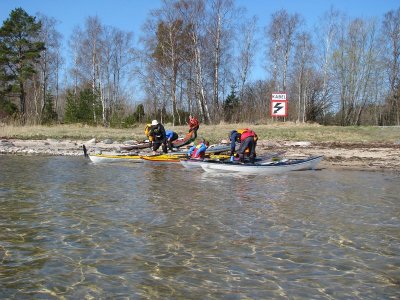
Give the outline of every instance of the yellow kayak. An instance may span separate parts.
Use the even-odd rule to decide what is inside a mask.
[[[142,159],[147,161],[162,162],[180,162],[180,160],[187,157],[187,155],[183,153],[181,154],[165,154],[146,156],[142,156]],[[206,155],[207,158],[213,160],[221,160],[228,159],[231,157],[228,155],[222,155],[212,154],[210,155]]]
[[[136,154],[138,155],[118,154],[94,154],[88,155],[91,161],[95,163],[103,163],[127,161],[136,162],[143,162],[143,160],[147,161],[160,162],[180,162],[181,159],[187,158],[186,153],[172,153],[170,154],[148,155],[142,155]],[[231,157],[228,155],[215,154],[206,155],[207,158],[213,160],[223,160],[228,159]]]
[[[187,157],[186,156],[185,152],[181,154],[163,154],[157,155],[141,156],[142,159],[147,161],[160,162],[179,162],[181,158]]]

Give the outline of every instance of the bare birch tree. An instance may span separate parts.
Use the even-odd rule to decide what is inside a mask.
[[[273,78],[275,82],[278,80],[278,71],[281,75],[281,84],[274,87],[279,90],[285,91],[287,87],[287,79],[289,63],[291,56],[296,32],[301,24],[302,21],[299,14],[294,14],[290,15],[286,10],[280,10],[272,15],[272,18],[267,30],[267,37],[269,41],[268,47],[269,49],[269,53],[273,66]]]
[[[396,10],[392,10],[385,14],[382,26],[382,44],[384,47],[385,51],[383,51],[383,59],[387,73],[387,78],[389,86],[388,96],[389,116],[389,123],[400,125],[400,97],[399,93],[400,85],[400,7]]]
[[[239,98],[243,100],[243,94],[245,85],[247,82],[249,75],[254,64],[256,45],[257,41],[255,36],[257,32],[257,19],[254,15],[251,19],[247,20],[240,24],[238,30],[240,31],[236,35],[238,57],[234,60],[237,62],[237,69],[236,71],[239,76],[238,84],[239,94]]]
[[[212,53],[212,101],[213,120],[217,123],[221,115],[220,110],[220,89],[224,81],[221,77],[221,70],[223,65],[227,65],[224,60],[229,54],[230,49],[232,48],[233,28],[235,13],[234,2],[231,0],[210,0],[208,2],[210,7],[209,18],[207,29],[208,35],[210,39],[209,45],[211,46],[210,53]]]
[[[286,22],[282,21],[283,25],[284,23],[283,29],[282,42],[283,46],[282,50],[283,50],[283,64],[282,85],[283,91],[286,90],[289,61],[291,57],[291,54],[294,43],[295,38],[295,34],[301,22],[299,14],[288,15],[286,11],[282,11],[282,14],[278,15],[282,18],[286,18]]]
[[[266,65],[265,67],[268,72],[272,67],[272,71],[273,89],[277,92],[280,88],[278,82],[278,75],[280,51],[281,47],[283,30],[282,28],[283,26],[282,22],[285,21],[273,15],[273,20],[270,24],[265,30],[267,43],[267,51],[266,60],[271,62],[271,66]]]
[[[116,107],[120,107],[122,104],[121,86],[127,74],[127,70],[133,59],[131,42],[132,38],[132,33],[122,31],[116,28],[107,26],[103,27],[102,47],[100,50],[102,66],[99,70],[103,70],[100,74],[101,90],[100,92],[102,105],[103,125],[108,126],[110,116],[116,111]]]
[[[153,56],[159,64],[160,69],[163,73],[164,77],[168,80],[169,92],[172,104],[173,125],[177,124],[176,117],[179,117],[177,102],[178,77],[180,74],[182,65],[188,60],[190,48],[188,30],[181,20],[177,19],[173,20],[172,19],[167,21],[169,23],[160,22],[157,31],[157,46],[153,52]]]
[[[106,106],[104,102],[105,101],[104,97],[102,93],[102,83],[100,75],[102,71],[101,69],[102,65],[101,58],[102,60],[101,50],[102,46],[102,39],[103,27],[98,17],[87,17],[85,24],[86,41],[84,42],[87,48],[88,52],[90,56],[91,68],[91,73],[92,93],[98,97],[99,97],[102,103],[102,114],[103,124],[106,125],[105,112],[105,108]],[[97,123],[96,109],[93,109],[93,114],[94,122]],[[96,105],[93,103],[93,107]]]
[[[81,69],[82,63],[81,65],[82,58],[80,55],[80,45],[82,41],[82,32],[81,28],[77,26],[77,27],[74,28],[72,33],[69,39],[68,44],[70,51],[71,58],[72,62],[69,71],[71,78],[72,76],[73,86],[73,92],[75,96],[77,95],[78,91],[78,87],[80,82],[81,76],[82,73],[80,69]]]
[[[376,27],[375,22],[371,21],[367,22],[360,19],[355,19],[348,24],[347,27],[343,26],[340,36],[338,47],[334,55],[334,68],[336,77],[336,81],[340,92],[340,103],[341,125],[359,125],[360,121],[360,117],[368,102],[371,101],[369,94],[374,92],[369,89],[372,85],[374,70],[377,64],[377,60]]]
[[[59,91],[59,76],[62,59],[60,55],[61,39],[61,34],[56,29],[57,21],[53,18],[48,17],[44,15],[39,15],[38,18],[42,24],[42,28],[39,36],[40,40],[45,43],[46,47],[42,52],[38,63],[38,67],[40,71],[36,74],[38,78],[34,82],[38,83],[39,86],[35,93],[35,108],[36,116],[39,122],[42,122],[42,120],[46,106],[53,106],[49,108],[56,110]],[[52,98],[56,99],[53,104]]]
[[[111,107],[111,113],[115,112],[117,108],[122,106],[123,102],[124,95],[124,91],[129,90],[130,82],[136,82],[134,79],[131,81],[128,77],[129,72],[132,68],[135,61],[133,43],[133,32],[125,32],[115,28],[113,28],[112,31],[111,41],[112,45],[112,54],[111,58],[112,62],[111,64],[112,88],[110,97]]]
[[[334,47],[335,43],[337,39],[339,20],[340,16],[340,12],[332,8],[331,6],[330,10],[323,14],[319,21],[318,26],[316,29],[317,43],[317,53],[319,53],[317,63],[316,65],[319,69],[322,74],[323,78],[323,87],[320,100],[323,106],[323,114],[326,114],[332,103],[332,95],[333,87],[331,83],[333,82],[332,77],[332,62]]]
[[[314,49],[311,40],[311,36],[307,33],[303,32],[298,35],[296,39],[296,45],[295,49],[296,51],[294,59],[294,78],[293,82],[295,82],[297,86],[297,122],[303,122],[307,121],[306,112],[308,110],[312,110],[308,107],[313,104],[308,98],[307,91],[308,85],[310,82],[309,76],[311,72],[310,71],[313,67],[313,53]]]
[[[93,118],[95,123],[101,123],[105,126],[109,126],[110,120],[112,113],[117,111],[117,107],[122,107],[122,102],[125,97],[121,90],[127,88],[126,83],[130,81],[127,77],[128,71],[134,62],[132,42],[132,33],[122,31],[116,28],[108,26],[104,26],[97,17],[87,17],[84,28],[76,27],[70,41],[70,47],[73,59],[71,70],[73,81],[75,96],[80,89],[90,86],[95,100],[92,104],[93,108]],[[97,106],[101,106],[101,117],[96,114]]]
[[[75,94],[77,94],[78,90],[85,85],[91,85],[92,94],[101,99],[101,95],[99,94],[100,74],[100,64],[101,56],[100,51],[101,47],[101,40],[102,26],[99,19],[96,17],[88,17],[85,22],[85,26],[83,30],[79,27],[76,27],[70,40],[70,44],[74,57],[72,72],[73,72],[75,83]],[[93,109],[93,117],[95,124],[97,121],[96,109]],[[96,105],[93,101],[93,107]]]
[[[183,19],[186,23],[191,25],[190,28],[189,34],[191,41],[193,60],[194,79],[195,91],[195,97],[197,100],[198,108],[200,111],[200,115],[206,124],[212,121],[208,105],[208,99],[206,91],[204,68],[204,55],[203,50],[205,49],[204,45],[205,29],[204,23],[205,17],[205,2],[202,0],[182,0],[177,3],[177,7]]]

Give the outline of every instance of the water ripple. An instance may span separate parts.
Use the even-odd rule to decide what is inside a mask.
[[[52,157],[1,157],[0,190],[0,299],[36,299],[40,298],[61,299],[105,298],[128,299],[286,299],[290,298],[303,299],[395,299],[400,297],[399,288],[400,283],[399,188],[396,179],[375,172],[321,171],[299,172],[274,177],[230,176],[204,173],[200,170],[186,171],[178,164],[124,164],[100,165],[90,164],[82,158]]]

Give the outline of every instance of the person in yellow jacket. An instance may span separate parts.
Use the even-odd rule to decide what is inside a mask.
[[[150,132],[152,124],[151,123],[147,123],[149,124],[146,124],[146,126],[144,130],[144,132],[150,142],[151,144],[153,140],[153,136],[150,135]]]

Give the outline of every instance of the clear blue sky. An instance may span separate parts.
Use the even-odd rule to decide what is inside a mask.
[[[135,38],[139,37],[142,24],[146,19],[150,10],[157,8],[161,6],[161,0],[70,0],[66,1],[58,0],[0,0],[0,20],[1,24],[8,18],[11,10],[21,6],[28,14],[33,15],[39,12],[49,17],[53,17],[60,22],[57,28],[64,36],[64,46],[74,27],[78,25],[83,26],[85,19],[89,16],[98,16],[103,24],[113,26],[126,31],[130,31],[134,33]],[[314,25],[318,20],[331,6],[345,13],[351,17],[374,17],[381,18],[384,14],[390,10],[400,8],[400,0],[235,0],[236,5],[247,8],[248,16],[257,15],[259,20],[259,26],[263,29],[269,22],[271,14],[277,10],[284,9],[291,13],[297,12],[304,17],[309,28],[313,28]],[[261,72],[261,62],[256,62],[257,67],[255,72]]]

